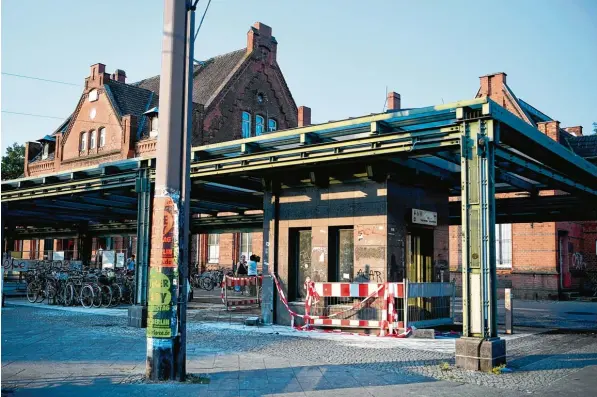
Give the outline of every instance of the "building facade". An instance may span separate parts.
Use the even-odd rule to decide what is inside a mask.
[[[515,297],[521,299],[565,299],[572,293],[585,293],[587,279],[586,271],[597,270],[597,222],[545,222],[541,223],[525,223],[496,225],[496,262],[498,277],[498,292],[503,295],[503,288],[512,288]],[[573,152],[592,161],[597,163],[597,136],[583,136],[581,126],[563,128],[558,121],[551,118],[514,95],[512,89],[507,85],[505,72],[481,77],[477,97],[487,96],[500,105]],[[460,285],[461,275],[461,226],[450,226],[450,268],[453,279]],[[564,194],[558,190],[541,194]],[[513,193],[509,195],[518,195],[527,193]]]
[[[85,78],[84,89],[74,111],[55,131],[35,142],[26,142],[24,176],[38,176],[131,158],[154,157],[158,134],[160,75],[129,84],[125,71],[118,69],[109,75],[104,64],[99,63],[91,66],[89,76]],[[297,107],[277,60],[278,43],[269,26],[257,21],[247,32],[246,47],[195,64],[193,79],[193,119],[192,146],[209,144],[255,136],[278,130],[310,124],[310,108]],[[258,252],[262,233],[226,234],[193,238],[192,256],[195,263],[229,266],[238,258],[241,251]],[[78,258],[79,243],[75,237],[62,240],[15,241],[14,250],[27,259],[52,259],[52,251],[64,251],[71,259]],[[110,249],[133,254],[136,249],[135,238],[127,235],[93,239],[92,263],[99,249]]]

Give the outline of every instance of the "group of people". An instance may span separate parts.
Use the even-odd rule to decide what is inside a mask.
[[[252,254],[249,259],[249,262],[246,261],[246,256],[242,254],[239,261],[233,270],[235,276],[257,276],[257,263],[260,258],[256,255]]]

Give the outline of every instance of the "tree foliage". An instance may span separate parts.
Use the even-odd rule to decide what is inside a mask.
[[[6,151],[6,155],[2,156],[1,171],[1,179],[4,180],[16,179],[23,175],[24,171],[24,164],[25,146],[19,144],[15,142],[13,145],[8,147]]]

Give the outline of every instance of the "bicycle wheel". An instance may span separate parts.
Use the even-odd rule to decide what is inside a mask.
[[[206,291],[210,291],[213,290],[214,286],[214,284],[213,279],[209,277],[206,277],[202,279],[202,288],[206,290]]]
[[[120,304],[123,296],[123,290],[120,284],[114,284],[111,286],[112,294],[112,300],[111,305],[116,306]]]
[[[101,306],[106,308],[110,306],[112,301],[112,290],[109,286],[105,285],[101,287]]]
[[[97,308],[101,307],[102,300],[101,299],[101,289],[99,285],[97,284],[90,285],[94,293],[94,299],[92,303],[93,307]]]
[[[129,285],[128,292],[128,300],[131,305],[136,303],[135,302],[136,284],[137,283],[133,282]]]
[[[57,293],[56,288],[53,282],[48,282],[46,285],[46,296],[48,300],[47,304],[55,304],[55,301]]]
[[[95,299],[95,296],[92,285],[84,285],[81,290],[79,298],[80,301],[82,306],[86,308],[91,308]]]
[[[28,284],[27,285],[27,289],[26,293],[28,301],[31,303],[36,303],[36,302],[38,298],[38,286],[34,283],[30,283]]]
[[[69,284],[66,284],[62,292],[63,298],[62,298],[64,306],[71,306],[74,304],[74,300],[75,292],[74,285],[71,283],[67,283]]]

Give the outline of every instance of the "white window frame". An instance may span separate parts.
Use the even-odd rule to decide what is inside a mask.
[[[241,257],[243,254],[248,261],[250,257],[253,253],[252,252],[252,233],[241,233],[240,236],[240,245],[239,250]],[[247,248],[247,250],[243,252],[243,248]]]
[[[496,268],[503,269],[512,269],[512,224],[495,224],[495,246],[496,264]]]
[[[269,119],[268,120],[268,132],[272,132],[277,131],[277,122],[275,119],[271,118]],[[272,125],[273,123],[273,127],[272,129]]]
[[[262,135],[265,131],[265,119],[264,117],[260,115],[256,115],[255,118],[255,136],[257,136]]]
[[[219,249],[220,235],[218,234],[209,234],[208,237],[208,263],[219,263]]]
[[[98,147],[102,148],[103,147],[105,146],[106,140],[106,131],[105,127],[100,127],[99,130],[99,143]]]
[[[91,130],[90,132],[90,136],[89,145],[90,149],[94,149],[96,148],[97,138],[97,134],[95,130]]]
[[[88,150],[87,149],[87,132],[82,132],[80,138],[80,145],[79,150],[82,151]]]
[[[158,135],[159,130],[158,129],[158,117],[159,116],[155,115],[151,117],[150,122],[150,137],[157,137]]]

